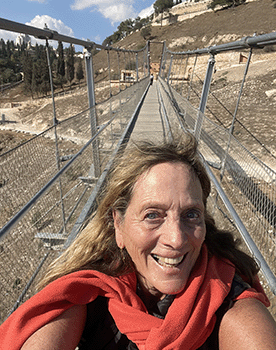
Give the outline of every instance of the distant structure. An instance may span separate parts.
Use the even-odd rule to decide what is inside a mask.
[[[183,21],[194,17],[202,14],[206,12],[210,12],[213,11],[207,7],[213,0],[183,0],[182,2],[172,7],[168,12],[163,12],[163,16],[160,14],[156,16],[155,13],[152,23],[153,26],[164,26]],[[257,0],[246,0],[246,2],[251,2]],[[217,10],[218,9],[224,6],[217,6]]]
[[[186,0],[181,3],[174,6],[169,11],[164,13],[161,21],[161,14],[154,17],[152,25],[156,26],[167,25],[174,23],[180,22],[201,14],[208,11],[213,11],[209,9],[208,10],[208,6],[212,0]]]
[[[18,45],[23,46],[21,45],[26,44],[27,46],[31,46],[31,39],[29,35],[25,34],[19,34],[16,39],[16,45]]]

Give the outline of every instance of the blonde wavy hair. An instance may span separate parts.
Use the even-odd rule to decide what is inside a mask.
[[[116,243],[113,216],[113,211],[118,211],[123,218],[132,196],[134,186],[141,174],[147,171],[157,164],[168,162],[178,162],[187,164],[200,180],[203,192],[203,199],[205,206],[211,189],[210,181],[197,150],[197,142],[191,134],[187,133],[171,142],[164,142],[157,144],[147,141],[135,143],[124,152],[118,155],[108,176],[105,187],[99,197],[98,206],[89,223],[65,252],[49,266],[48,272],[39,284],[39,290],[52,281],[62,276],[79,270],[90,269],[99,271],[111,276],[118,276],[135,270],[132,261],[126,250],[119,249]],[[237,254],[236,243],[229,232],[218,231],[213,220],[206,212],[206,243],[210,252],[229,259],[237,265],[241,265],[241,273],[252,277],[257,272],[252,258],[249,265],[246,257],[243,265],[239,260],[245,256]],[[216,237],[220,232],[227,236],[227,247],[221,237]],[[216,245],[216,241],[222,242]]]

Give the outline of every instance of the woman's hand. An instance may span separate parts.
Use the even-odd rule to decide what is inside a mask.
[[[86,319],[86,305],[76,305],[67,310],[61,315],[52,321],[36,331],[34,334],[29,337],[20,350],[74,350],[77,346],[79,342],[85,325]]]

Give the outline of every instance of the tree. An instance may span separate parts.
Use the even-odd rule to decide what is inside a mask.
[[[134,21],[134,25],[133,30],[138,30],[140,31],[143,27],[147,26],[150,22],[150,18],[149,17],[143,18],[142,19],[138,16]]]
[[[154,10],[157,15],[161,13],[161,25],[162,27],[163,13],[168,11],[168,10],[174,6],[174,4],[173,0],[156,0],[154,4],[153,3],[154,9]]]
[[[57,69],[57,81],[59,85],[60,85],[62,89],[65,82],[65,66],[64,55],[63,46],[62,42],[59,42],[58,44],[57,53],[58,51]]]
[[[126,19],[125,21],[121,22],[119,26],[118,25],[117,30],[123,39],[125,37],[133,31],[134,25],[134,21],[131,19]]]
[[[102,43],[103,46],[111,46],[113,44],[112,35],[111,35],[107,37],[106,37]]]
[[[79,60],[76,73],[76,77],[79,82],[80,85],[80,80],[84,78],[84,74],[82,65],[82,61],[80,58]]]
[[[234,6],[238,6],[244,3],[247,0],[213,0],[207,7],[213,10],[214,10],[216,6],[229,6],[227,7]]]
[[[151,25],[149,25],[147,26],[142,28],[141,32],[141,36],[146,40],[148,40],[149,39],[151,35],[152,29]]]
[[[7,57],[6,45],[4,40],[1,38],[0,43],[0,57],[4,58]]]
[[[39,48],[38,47],[39,53],[39,58],[35,60],[35,61],[32,68],[32,91],[38,95],[47,95],[47,92],[50,91],[50,85],[49,72],[46,53],[44,48],[41,44]]]
[[[32,73],[33,64],[33,60],[31,56],[30,56],[27,51],[23,59],[23,67],[24,79],[25,91],[31,93],[32,99],[33,97],[32,81],[32,77],[33,71]]]
[[[117,31],[115,31],[112,35],[108,36],[103,42],[102,45],[105,46],[110,46],[114,44],[123,38],[123,36],[121,32]]]
[[[74,78],[75,73],[74,64],[74,58],[75,50],[73,45],[71,44],[70,44],[67,55],[67,79],[70,83],[70,89],[71,87],[71,83]]]

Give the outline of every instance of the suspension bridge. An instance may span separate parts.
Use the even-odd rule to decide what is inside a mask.
[[[198,140],[200,153],[212,182],[212,194],[207,208],[214,216],[219,226],[231,229],[244,241],[244,248],[254,256],[260,265],[262,283],[271,300],[273,314],[276,318],[276,194],[276,171],[270,164],[275,164],[275,149],[263,145],[247,132],[244,145],[234,137],[234,128],[241,125],[242,115],[247,109],[242,107],[243,92],[253,55],[276,43],[276,33],[249,37],[230,43],[186,52],[172,52],[162,43],[162,55],[154,84],[150,84],[152,61],[149,42],[142,50],[129,50],[102,46],[91,42],[65,36],[51,30],[32,27],[0,18],[0,29],[36,36],[45,40],[45,51],[49,52],[49,39],[84,46],[85,56],[88,108],[73,115],[63,117],[57,113],[58,102],[54,92],[51,66],[48,54],[49,71],[52,90],[52,126],[12,149],[0,155],[0,267],[0,293],[1,297],[0,316],[1,322],[21,304],[35,292],[35,284],[51,261],[74,240],[96,208],[97,196],[105,182],[107,173],[117,152],[126,146],[129,141],[145,138],[160,140],[173,137],[174,132],[192,132]],[[240,56],[241,50],[246,53],[246,62],[239,66],[240,78],[231,92],[232,110],[212,91],[212,84],[224,84],[227,71],[223,69],[226,63],[229,70]],[[250,136],[261,150],[254,154],[245,147]],[[220,117],[225,115],[229,115],[227,126]],[[91,53],[94,48],[101,50],[95,57]],[[224,73],[214,79],[214,70]],[[265,162],[259,157],[265,152]],[[227,86],[223,85],[221,91],[227,91]]]

